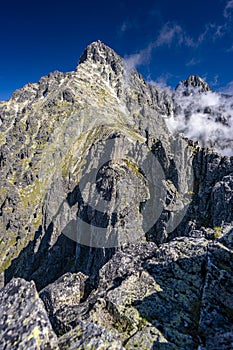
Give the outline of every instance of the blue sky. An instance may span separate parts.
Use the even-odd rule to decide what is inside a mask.
[[[223,88],[233,91],[233,0],[201,0],[189,1],[185,0],[123,1],[116,2],[104,1],[78,1],[68,0],[64,1],[26,0],[9,0],[1,3],[0,8],[1,19],[0,24],[1,46],[0,65],[0,100],[9,98],[13,91],[29,82],[36,82],[42,76],[56,69],[64,72],[74,70],[80,56],[87,45],[91,42],[99,39],[116,50],[121,56],[126,57],[129,63],[140,71],[146,80],[175,87],[178,82],[191,74],[197,74],[205,78],[208,83],[216,90]]]

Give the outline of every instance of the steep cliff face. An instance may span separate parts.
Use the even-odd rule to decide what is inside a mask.
[[[175,131],[187,131],[186,123],[180,128],[181,116],[194,112],[215,116],[215,111],[202,111],[207,96],[213,92],[201,78],[193,76],[179,84],[175,92],[163,91],[147,84],[139,74],[126,68],[123,59],[100,41],[89,44],[81,57],[75,72],[65,73],[55,72],[15,92],[9,101],[0,103],[0,152],[1,174],[0,205],[1,245],[0,255],[2,283],[2,301],[12,292],[20,303],[21,288],[27,288],[27,280],[33,280],[45,305],[51,323],[59,338],[51,330],[51,348],[83,349],[100,347],[104,349],[161,348],[165,342],[169,349],[195,349],[199,346],[208,349],[213,345],[227,347],[232,341],[232,302],[230,296],[232,259],[233,185],[233,157],[223,156],[204,148]],[[226,282],[221,288],[221,298],[213,292],[213,286],[221,283],[223,274]],[[8,349],[13,349],[13,342],[0,333]],[[196,112],[198,101],[202,98],[200,112]],[[21,339],[29,336],[21,330]],[[224,305],[219,309],[220,298]],[[7,321],[7,309],[4,313]],[[33,330],[29,338],[35,335]]]
[[[4,269],[8,266],[11,259],[20,252],[25,245],[34,238],[34,242],[29,244],[30,248],[25,253],[25,262],[30,261],[26,270],[24,264],[17,264],[18,273],[27,278],[34,272],[34,260],[36,255],[40,261],[39,269],[42,269],[42,261],[49,250],[54,264],[53,248],[60,238],[62,242],[61,233],[65,230],[65,236],[69,235],[67,225],[75,219],[78,212],[84,224],[84,236],[89,227],[100,226],[107,231],[99,234],[90,233],[90,237],[82,237],[82,227],[79,232],[79,243],[98,248],[111,248],[139,238],[146,239],[145,234],[157,220],[162,209],[162,205],[154,206],[153,220],[146,224],[140,209],[150,196],[150,190],[157,191],[164,181],[164,191],[171,187],[170,197],[174,197],[179,190],[183,194],[191,190],[188,183],[191,172],[192,153],[186,142],[179,138],[173,140],[171,144],[166,126],[161,114],[167,112],[167,101],[162,99],[158,90],[150,88],[136,72],[128,72],[124,66],[124,62],[116,53],[101,42],[90,44],[85,51],[75,72],[64,74],[56,72],[42,78],[38,84],[31,84],[14,93],[12,99],[2,105],[2,144],[1,148],[2,168],[2,225],[3,239],[2,260]],[[164,232],[155,239],[159,242],[165,239],[166,233]],[[126,237],[122,238],[118,237],[121,227]],[[72,244],[68,244],[71,255],[75,252]],[[116,204],[115,192],[122,199]],[[179,152],[184,149],[184,159],[179,157]],[[115,235],[107,242],[114,227]],[[99,201],[104,200],[101,210]],[[82,191],[88,193],[84,199]],[[158,179],[156,186],[152,186],[156,181],[156,175]],[[97,185],[94,179],[98,174]],[[75,242],[75,233],[71,233]],[[126,194],[126,189],[133,193]],[[151,202],[156,197],[154,192]],[[159,156],[161,164],[156,160]],[[176,156],[178,164],[174,164]],[[191,167],[186,167],[188,161]],[[96,189],[99,194],[96,199]],[[46,260],[45,267],[49,268]],[[92,207],[95,200],[95,208]],[[118,212],[114,209],[118,206]]]

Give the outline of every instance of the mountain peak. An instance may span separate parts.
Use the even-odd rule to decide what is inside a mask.
[[[87,61],[93,61],[94,63],[98,63],[104,65],[111,65],[112,69],[116,72],[117,70],[122,70],[123,62],[122,58],[112,49],[102,42],[102,41],[98,40],[98,41],[93,42],[89,45],[86,48],[81,56],[79,60],[78,65],[83,63]],[[119,64],[122,68],[120,69]]]
[[[190,75],[187,79],[180,82],[177,87],[176,90],[180,88],[180,87],[187,88],[187,89],[194,88],[198,90],[198,92],[204,92],[211,91],[211,90],[208,84],[202,78],[197,75]]]

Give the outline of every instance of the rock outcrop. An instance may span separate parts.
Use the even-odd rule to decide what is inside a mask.
[[[211,149],[204,148],[206,139],[199,137],[189,140],[188,124],[193,115],[209,118],[220,127],[231,128],[231,97],[219,97],[223,105],[210,107],[210,99],[217,96],[200,77],[192,76],[180,83],[174,92],[148,85],[137,72],[128,70],[123,59],[99,40],[89,45],[81,57],[75,71],[67,73],[55,72],[15,92],[9,101],[0,103],[0,245],[0,309],[2,317],[0,323],[0,338],[4,349],[154,349],[231,349],[233,340],[233,307],[231,293],[233,282],[232,268],[233,262],[233,157],[222,156]],[[212,142],[222,150],[231,149],[231,141],[217,137]]]
[[[177,85],[176,90],[181,90],[179,89],[185,88],[185,95],[187,95],[193,92],[197,92],[196,91],[203,93],[204,92],[212,91],[211,90],[208,84],[201,78],[198,76],[192,75],[188,77],[188,79],[182,81]]]
[[[12,279],[10,283],[0,291],[0,310],[1,314],[0,325],[0,339],[1,349],[51,349],[59,349],[57,343],[57,337],[53,330],[47,314],[44,305],[37,292],[33,281],[29,282],[19,278],[17,279]]]

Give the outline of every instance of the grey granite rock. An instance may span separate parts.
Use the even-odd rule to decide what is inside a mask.
[[[88,277],[80,272],[75,274],[67,273],[59,278],[53,283],[45,287],[39,294],[44,303],[49,316],[53,316],[61,307],[65,305],[70,306],[78,305],[84,294],[85,281]]]
[[[230,349],[232,345],[233,319],[233,301],[232,296],[233,280],[232,276],[233,266],[233,251],[228,244],[232,237],[232,227],[230,230],[225,227],[225,235],[214,244],[210,244],[207,257],[205,282],[204,284],[200,316],[199,331],[203,339],[204,349]]]
[[[213,217],[213,226],[220,226],[225,222],[233,222],[233,209],[232,211],[233,205],[233,174],[229,174],[229,175],[223,177],[221,181],[217,182],[213,188],[211,196],[211,202],[212,204],[211,213]]]
[[[145,243],[126,247],[117,253],[100,269],[98,286],[88,297],[75,307],[65,306],[55,314],[57,331],[63,334],[79,327],[81,322],[90,322],[115,334],[120,338],[126,349],[139,348],[143,349],[162,348],[175,349],[195,349],[199,348],[210,349],[218,348],[221,343],[224,349],[230,348],[232,327],[232,300],[231,296],[232,282],[232,252],[230,248],[232,234],[232,230],[229,226],[224,229],[221,238],[206,239],[204,230],[200,231],[197,237],[181,237],[163,244],[158,248],[152,243]]]
[[[53,330],[48,318],[43,302],[40,300],[33,281],[27,282],[22,279],[12,279],[12,281],[4,288],[0,291],[0,345],[1,349],[9,350],[18,349],[24,350],[47,349],[58,349],[57,337]]]
[[[92,323],[88,322],[81,322],[78,326],[71,331],[66,334],[59,339],[59,343],[60,349],[74,350],[78,349],[83,350],[93,350],[91,349],[100,350],[124,350],[125,348],[123,347],[121,342],[115,334],[114,336],[114,332],[108,331],[108,332],[104,329]]]

